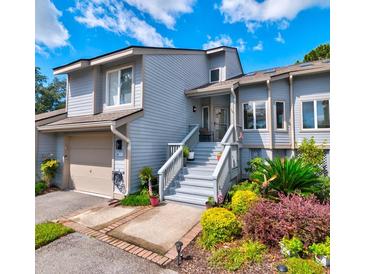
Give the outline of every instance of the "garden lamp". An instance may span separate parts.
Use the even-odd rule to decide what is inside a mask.
[[[280,272],[288,272],[288,270],[287,266],[280,264],[281,265],[277,265],[277,270]]]
[[[175,244],[178,256],[177,254],[177,261],[178,267],[181,263],[181,261],[182,257],[181,252],[183,244],[181,241],[177,241]]]

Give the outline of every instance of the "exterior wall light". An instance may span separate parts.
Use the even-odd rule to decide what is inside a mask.
[[[195,106],[193,106],[193,112],[196,112],[197,111],[197,107]]]
[[[178,267],[180,265],[182,260],[182,256],[181,252],[183,244],[181,241],[177,241],[175,244],[178,256],[177,254],[177,263]]]

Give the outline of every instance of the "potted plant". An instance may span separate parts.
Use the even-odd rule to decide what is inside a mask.
[[[323,243],[319,243],[317,244],[315,243],[310,246],[309,247],[309,251],[315,256],[315,260],[320,264],[326,267],[329,267],[330,265],[330,237],[327,237],[325,242]]]
[[[206,205],[206,209],[208,209],[214,207],[216,204],[213,197],[208,197],[208,199],[205,204]]]
[[[217,160],[219,161],[222,155],[222,152],[217,152],[216,155]]]
[[[159,195],[154,193],[152,189],[152,187],[151,178],[149,178],[148,182],[149,196],[151,205],[154,207],[159,205]]]
[[[191,161],[194,160],[194,154],[196,154],[192,151],[189,151],[189,153],[187,159]]]
[[[188,146],[183,146],[183,166],[186,167],[186,162],[190,152],[190,150]]]
[[[302,241],[298,238],[294,236],[292,239],[288,239],[287,237],[284,237],[279,243],[281,250],[281,252],[284,256],[289,257],[299,257],[299,255],[303,250],[303,245]]]

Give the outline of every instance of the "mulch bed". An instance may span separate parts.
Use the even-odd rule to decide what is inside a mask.
[[[261,264],[250,264],[242,266],[242,268],[234,272],[227,271],[222,269],[217,269],[211,268],[208,264],[208,259],[211,255],[211,253],[201,248],[197,242],[198,237],[190,243],[183,251],[184,256],[190,255],[193,259],[183,261],[179,268],[177,265],[176,260],[172,261],[167,267],[180,273],[195,273],[199,274],[204,273],[214,274],[237,273],[248,273],[252,274],[275,273],[276,269],[276,265],[282,260],[279,250],[272,249],[268,251]]]

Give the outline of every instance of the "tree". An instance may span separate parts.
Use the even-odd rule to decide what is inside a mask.
[[[66,81],[55,77],[51,83],[46,86],[47,81],[47,77],[42,74],[39,67],[35,67],[35,110],[36,114],[51,111],[65,107],[65,99],[66,85]]]
[[[327,44],[322,44],[315,48],[305,55],[303,60],[304,62],[317,61],[315,60],[329,59],[330,57],[330,46],[327,42]]]

